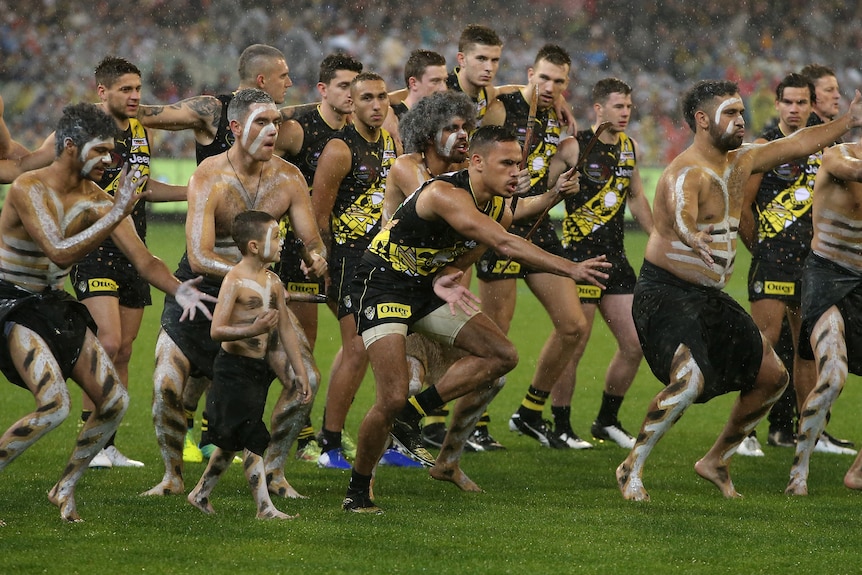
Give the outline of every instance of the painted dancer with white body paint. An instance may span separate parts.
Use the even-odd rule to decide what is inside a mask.
[[[30,391],[36,400],[36,409],[13,424],[0,438],[0,471],[44,435],[61,424],[71,409],[71,397],[64,381],[71,377],[96,406],[78,435],[72,454],[59,481],[48,493],[49,500],[59,508],[63,520],[80,521],[75,499],[75,487],[91,461],[115,432],[128,406],[128,395],[108,354],[95,336],[96,324],[87,309],[63,290],[71,266],[110,236],[144,280],[176,298],[184,316],[209,315],[202,302],[208,298],[195,289],[195,278],[182,283],[173,276],[163,262],[147,251],[128,216],[148,192],[141,192],[147,176],[134,177],[127,168],[121,172],[113,199],[96,184],[112,162],[116,126],[111,118],[91,103],[65,107],[56,132],[56,158],[49,166],[23,174],[12,183],[0,216],[0,319],[5,327],[0,342],[0,369],[11,382]]]
[[[316,227],[305,181],[298,169],[273,155],[281,116],[271,97],[260,89],[243,89],[235,93],[228,108],[228,117],[235,141],[228,151],[204,160],[190,179],[186,228],[187,250],[179,265],[179,276],[204,274],[202,290],[213,295],[217,294],[223,278],[241,257],[230,235],[233,219],[238,213],[252,209],[265,212],[278,219],[287,216],[310,253],[309,269],[312,274],[322,276],[326,271],[325,251]],[[166,298],[161,331],[157,342],[153,408],[154,427],[166,469],[162,481],[144,495],[183,494],[183,440],[186,428],[182,398],[183,389],[189,376],[212,378],[214,361],[220,345],[210,339],[210,321],[178,324],[176,307],[170,298]],[[304,361],[307,380],[296,379],[298,390],[288,389],[281,395],[272,415],[272,439],[265,458],[266,479],[270,492],[283,496],[300,497],[284,477],[283,465],[293,437],[289,430],[298,431],[306,415],[302,407],[309,404],[313,396],[312,380],[317,381],[318,373],[313,361]],[[270,367],[283,382],[294,381],[287,352],[281,343],[270,347],[266,358]]]
[[[810,457],[826,424],[828,411],[845,386],[848,373],[862,374],[862,332],[859,327],[859,318],[862,313],[862,230],[862,141],[833,146],[824,151],[821,166],[816,177],[812,210],[813,234],[810,253],[804,264],[802,280],[802,319],[799,352],[804,359],[813,359],[816,370],[816,382],[801,409],[795,457],[786,491],[790,495],[807,495]],[[843,478],[845,487],[862,491],[862,454],[858,454]]]
[[[219,300],[215,308],[210,332],[213,339],[222,343],[213,367],[213,381],[207,400],[211,439],[217,447],[197,485],[188,496],[188,501],[206,514],[215,513],[209,497],[222,474],[227,470],[237,451],[243,450],[244,470],[255,501],[258,519],[293,519],[273,506],[267,487],[263,456],[270,441],[270,435],[263,421],[267,394],[274,375],[266,360],[268,348],[278,340],[287,353],[301,387],[308,390],[308,383],[297,334],[288,312],[284,289],[278,277],[269,267],[280,257],[282,241],[277,220],[266,212],[250,210],[239,213],[233,220],[231,235],[243,258],[227,272],[219,292]],[[282,380],[289,389],[294,385],[290,382]]]
[[[234,144],[234,134],[230,128],[227,112],[234,93],[194,96],[169,105],[139,105],[138,118],[145,127],[169,130],[192,130],[195,138],[195,154],[198,165],[207,158],[227,151]],[[287,90],[292,84],[284,54],[275,47],[264,44],[252,44],[243,50],[239,58],[237,71],[239,78],[237,90],[257,88],[267,93],[278,106],[283,102]],[[199,446],[194,442],[192,431],[197,405],[209,382],[205,377],[193,377],[183,388],[183,403],[187,418],[188,431],[184,443],[184,461],[199,462],[208,457],[214,447],[207,439],[207,413],[203,413],[201,420],[201,434]],[[316,104],[280,107],[281,120],[285,121],[303,109],[314,108]],[[315,267],[310,262],[315,255],[303,247],[301,256],[309,268]],[[312,346],[303,344],[307,366],[313,364]],[[296,408],[305,409],[307,418],[312,404],[299,404]],[[312,387],[316,389],[315,369],[310,369]],[[297,435],[290,431],[289,436]]]
[[[694,465],[696,473],[715,484],[726,498],[739,497],[729,475],[729,462],[739,445],[781,395],[788,381],[787,372],[767,339],[759,331],[750,316],[722,290],[733,273],[744,185],[751,174],[767,171],[790,158],[805,157],[862,123],[862,97],[857,93],[848,114],[824,125],[800,130],[790,136],[759,145],[744,145],[744,106],[734,82],[703,81],[696,84],[683,100],[683,113],[694,134],[694,143],[668,166],[659,180],[653,208],[654,224],[635,291],[632,311],[644,354],[654,374],[667,386],[653,398],[633,449],[615,472],[624,499],[649,500],[642,481],[643,467],[653,447],[692,403],[701,403],[729,391],[741,391],[723,431],[707,454]]]

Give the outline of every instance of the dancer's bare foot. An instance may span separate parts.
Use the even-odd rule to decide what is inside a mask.
[[[80,516],[77,511],[74,495],[70,495],[65,497],[60,496],[59,484],[56,484],[47,494],[49,501],[60,509],[61,518],[69,522],[82,522],[83,520]]]
[[[166,477],[158,484],[149,490],[139,494],[142,496],[154,496],[179,495],[184,493],[184,483],[181,477]]]
[[[631,473],[631,469],[626,460],[618,466],[615,473],[619,488],[624,499],[632,501],[650,501],[650,496],[644,487],[640,477],[632,477]]]
[[[808,496],[807,480],[801,477],[795,476],[791,472],[791,479],[785,490],[785,495]],[[845,476],[845,486],[847,480]]]
[[[187,499],[189,503],[204,513],[210,515],[216,513],[208,497],[200,497],[198,490],[194,490],[188,494]]]
[[[291,520],[300,516],[298,515],[289,515],[282,512],[277,509],[273,506],[259,510],[256,516],[258,520],[259,519],[266,520],[270,519]]]
[[[730,478],[728,465],[713,466],[703,459],[697,461],[694,467],[698,475],[716,485],[722,493],[725,498],[740,498],[743,496],[737,492]]]
[[[267,485],[269,493],[285,498],[298,499],[307,499],[308,497],[301,494],[294,489],[286,479],[283,474],[269,473],[267,475]]]
[[[452,482],[462,490],[469,492],[483,492],[483,490],[464,473],[457,464],[444,464],[438,461],[429,471],[431,477],[438,480]]]
[[[844,485],[848,488],[856,490],[862,490],[862,476],[857,472],[852,470],[848,470],[844,477]]]

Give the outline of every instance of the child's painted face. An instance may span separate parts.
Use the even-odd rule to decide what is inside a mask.
[[[284,240],[280,232],[279,226],[277,222],[272,222],[268,227],[263,240],[261,255],[262,259],[269,262],[275,262],[279,261]]]

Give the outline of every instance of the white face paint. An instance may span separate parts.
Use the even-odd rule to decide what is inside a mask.
[[[243,143],[247,146],[250,153],[255,154],[262,144],[264,139],[272,135],[277,134],[277,127],[271,122],[262,127],[254,141],[249,145],[248,141],[250,137],[251,129],[258,116],[265,112],[277,109],[273,103],[269,105],[262,105],[258,108],[250,112],[243,129]]]
[[[450,157],[459,138],[463,134],[467,133],[463,130],[459,130],[450,134],[441,145],[444,130],[442,128],[437,132],[438,152],[445,158]]]
[[[271,247],[273,238],[279,233],[279,229],[277,224],[275,224],[270,226],[267,230],[265,238],[263,256],[265,260],[269,261],[273,256]],[[279,241],[279,251],[282,246],[282,241]]]
[[[716,111],[714,120],[716,125],[720,124],[721,115],[725,108],[731,105],[742,104],[742,100],[739,98],[731,98],[726,100],[719,105]],[[734,129],[733,122],[730,122],[726,130],[728,134],[732,133]]]
[[[103,156],[92,158],[87,161],[87,157],[92,149],[97,146],[113,144],[113,140],[102,140],[95,138],[86,143],[81,150],[80,155],[80,160],[85,163],[81,170],[80,174],[85,177],[90,173],[97,163],[102,162],[109,164],[111,163],[111,154],[108,153]]]

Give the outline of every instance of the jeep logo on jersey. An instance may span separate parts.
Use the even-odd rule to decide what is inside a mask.
[[[138,165],[143,165],[150,166],[150,158],[148,155],[136,154],[129,154],[128,160],[131,164]]]

